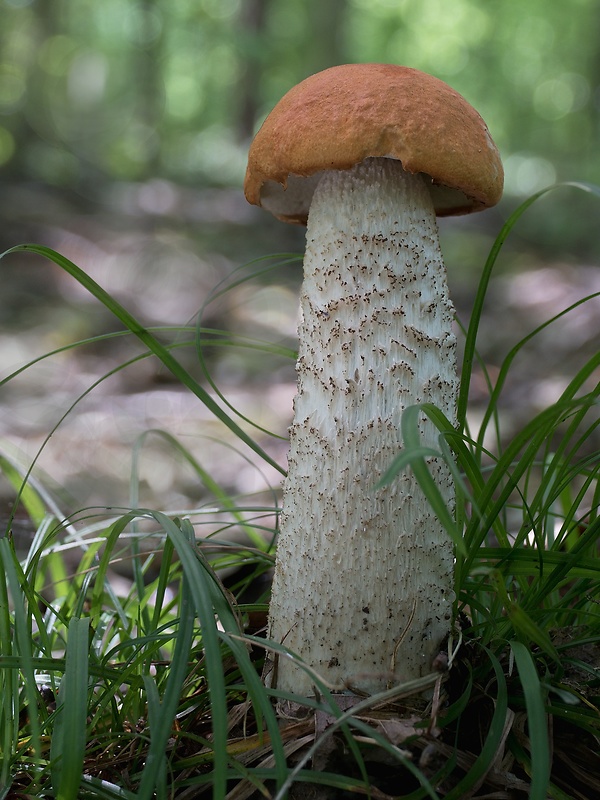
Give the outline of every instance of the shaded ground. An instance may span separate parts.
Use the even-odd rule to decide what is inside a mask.
[[[96,202],[58,195],[34,186],[2,187],[0,199],[4,220],[0,236],[2,249],[27,240],[51,246],[83,268],[146,325],[182,325],[192,320],[214,287],[239,266],[261,255],[303,250],[303,229],[279,224],[262,211],[247,206],[240,190],[215,190],[196,192],[159,182],[111,188]],[[167,431],[180,440],[227,489],[236,494],[255,494],[279,483],[279,473],[225,447],[220,442],[236,444],[203,406],[151,360],[142,361],[104,380],[76,406],[44,445],[46,437],[78,396],[141,349],[128,337],[88,345],[43,361],[0,387],[0,440],[27,465],[43,445],[37,467],[58,490],[67,511],[90,505],[129,506],[132,453],[141,434],[154,428]],[[121,325],[66,273],[41,259],[18,254],[3,260],[3,290],[0,302],[0,364],[3,378],[32,359],[74,341],[119,329]],[[493,378],[507,350],[535,327],[587,294],[600,291],[600,272],[596,266],[558,259],[543,263],[516,239],[501,260],[491,287],[481,331],[480,350]],[[502,409],[509,430],[558,397],[580,364],[599,348],[600,336],[600,301],[596,298],[575,310],[534,339],[517,357],[503,396]],[[294,347],[300,267],[281,268],[236,287],[206,309],[203,324]],[[209,356],[210,367],[220,387],[236,409],[282,438],[291,418],[295,379],[292,361],[236,350]],[[473,218],[443,221],[442,243],[449,269],[451,289],[461,320],[469,318],[476,283],[492,239],[503,222],[497,212],[489,212],[481,224]],[[140,465],[141,505],[184,511],[206,499],[206,492],[165,441],[153,435],[145,439]],[[279,463],[285,463],[286,441],[247,428]],[[473,380],[473,425],[488,391],[481,372]],[[200,375],[193,347],[177,354],[194,373]],[[2,486],[5,509],[12,493]],[[263,268],[259,262],[246,272]]]

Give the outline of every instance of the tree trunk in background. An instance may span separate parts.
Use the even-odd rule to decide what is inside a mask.
[[[9,63],[13,61],[23,65],[25,71],[26,94],[23,101],[23,108],[36,108],[36,113],[12,113],[6,118],[0,118],[15,140],[16,150],[11,160],[1,168],[5,180],[14,176],[19,177],[29,174],[28,153],[30,144],[42,136],[45,141],[52,142],[55,137],[55,132],[50,124],[48,115],[40,112],[48,103],[47,93],[48,89],[47,76],[40,65],[37,57],[43,44],[50,38],[62,30],[64,21],[63,4],[60,0],[52,3],[36,4],[35,23],[30,29],[32,44],[29,54],[7,57],[4,51],[0,49],[0,62]],[[10,38],[0,37],[0,44],[5,40],[8,45],[5,50],[11,51]]]
[[[236,124],[238,141],[245,142],[252,138],[259,113],[262,81],[264,67],[263,50],[261,42],[265,35],[268,0],[246,0],[242,5],[239,19],[241,48],[243,61],[241,72],[242,76],[238,88],[237,117]]]
[[[160,171],[160,134],[165,98],[164,82],[162,75],[162,46],[166,16],[162,14],[156,0],[143,0],[140,4],[140,15],[139,46],[133,51],[134,62],[133,69],[137,81],[138,89],[135,95],[138,107],[137,119],[147,128],[145,170],[146,176],[156,176]]]
[[[261,112],[261,99],[264,86],[263,76],[266,70],[276,70],[279,65],[268,62],[269,47],[265,43],[268,36],[268,24],[271,5],[270,0],[245,0],[241,8],[239,18],[238,53],[242,61],[241,77],[238,88],[236,129],[238,141],[246,142],[254,135],[257,120]],[[347,61],[344,32],[344,24],[347,4],[345,0],[310,0],[306,7],[306,21],[297,33],[298,48],[303,52],[302,72],[296,76],[298,81],[313,73]]]
[[[309,10],[309,16],[311,29],[309,33],[310,46],[306,54],[307,74],[312,74],[332,66],[347,63],[348,59],[345,43],[345,19],[347,8],[347,0],[312,0]]]

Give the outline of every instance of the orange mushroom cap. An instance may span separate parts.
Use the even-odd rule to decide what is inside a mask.
[[[313,192],[323,170],[346,170],[369,157],[386,157],[399,160],[407,172],[429,175],[434,206],[438,215],[466,214],[495,205],[503,193],[503,169],[498,151],[482,118],[461,95],[439,79],[409,67],[381,64],[351,64],[330,68],[309,77],[290,90],[269,114],[250,147],[244,190],[249,203],[262,206],[284,221],[305,224]]]

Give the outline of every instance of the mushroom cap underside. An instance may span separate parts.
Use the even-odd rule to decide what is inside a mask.
[[[502,195],[503,171],[500,156],[483,119],[463,97],[441,80],[412,68],[383,64],[351,64],[331,68],[311,76],[292,88],[279,102],[267,117],[250,148],[244,188],[247,201],[265,208],[284,221],[305,224],[313,192],[323,171],[348,169],[369,157],[386,157],[399,160],[407,172],[424,174],[430,182],[433,204],[438,215],[464,214],[485,209],[497,203]]]

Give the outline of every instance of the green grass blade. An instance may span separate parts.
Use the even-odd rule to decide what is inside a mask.
[[[14,629],[13,640],[20,663],[20,670],[23,676],[25,698],[29,711],[28,715],[31,734],[31,744],[34,759],[40,758],[42,752],[41,741],[41,732],[37,710],[38,702],[38,695],[33,662],[31,625],[28,617],[27,608],[35,608],[36,599],[31,588],[27,584],[20,565],[7,539],[0,538],[0,563],[3,567],[13,601],[13,609]],[[19,711],[17,705],[15,712]]]
[[[560,401],[536,416],[508,445],[490,475],[481,494],[477,499],[479,507],[486,510],[484,520],[473,518],[464,535],[472,544],[465,562],[466,569],[470,569],[473,560],[477,554],[477,548],[483,541],[490,530],[497,530],[497,521],[506,508],[511,496],[518,486],[521,479],[535,460],[540,449],[565,417],[579,407],[588,403],[588,397],[573,399],[577,384],[583,383],[589,374],[590,364],[594,369],[596,360],[600,365],[600,353],[596,359],[592,359],[566,391]]]
[[[18,666],[18,660],[13,668],[11,663],[14,649],[7,578],[8,562],[11,558],[10,548],[6,539],[2,538],[0,542],[0,589],[0,795],[6,796],[12,784],[11,773],[13,756],[16,751],[18,736],[17,724],[19,707],[18,685],[15,679]]]
[[[247,524],[242,515],[238,510],[235,503],[212,476],[188,450],[181,445],[174,436],[165,431],[153,429],[140,434],[134,448],[132,463],[132,475],[136,477],[139,473],[139,463],[144,443],[148,436],[153,435],[159,437],[169,444],[190,466],[200,479],[204,486],[215,498],[225,510],[229,511],[255,547],[261,550],[265,550],[267,545],[263,537],[254,530],[253,526]],[[137,487],[137,479],[132,479],[132,483]],[[137,497],[137,490],[131,499]],[[137,505],[134,501],[133,506]]]
[[[458,428],[463,431],[467,431],[467,411],[471,377],[479,328],[490,279],[498,256],[508,236],[518,220],[530,206],[549,192],[562,187],[573,187],[600,197],[600,189],[593,185],[582,182],[564,182],[543,189],[534,194],[521,204],[511,215],[502,228],[490,251],[478,286],[465,342],[458,403],[457,410]]]
[[[214,599],[218,593],[213,585],[214,577],[204,569],[190,543],[189,539],[178,524],[161,513],[150,512],[163,527],[173,544],[181,561],[193,601],[195,613],[199,620],[202,632],[205,657],[205,665],[210,696],[214,755],[214,797],[224,797],[227,772],[227,705],[222,657],[215,615]],[[226,620],[231,614],[230,610],[224,613]]]
[[[218,645],[218,640],[224,641],[234,655],[246,683],[246,688],[253,703],[260,727],[261,713],[270,733],[275,762],[277,783],[281,784],[285,779],[287,772],[284,752],[278,732],[278,724],[267,695],[245,646],[239,639],[241,632],[238,621],[221,586],[201,553],[189,549],[193,534],[190,523],[184,520],[179,526],[156,511],[153,515],[168,531],[183,563],[190,585],[190,589],[203,634],[206,668],[212,711],[215,772],[215,787],[224,785],[227,773],[226,730],[227,711],[221,652]],[[217,631],[215,617],[219,620],[225,632]],[[215,788],[215,798],[220,796]]]
[[[237,267],[230,275],[226,275],[211,291],[202,305],[197,318],[201,320],[208,306],[217,299],[233,289],[257,277],[261,277],[266,274],[274,270],[296,263],[302,262],[303,258],[302,254],[296,253],[281,253],[264,256],[261,256]],[[273,263],[269,263],[266,267],[256,270],[249,274],[243,274],[248,269],[264,262],[270,262],[274,259]],[[236,277],[241,274],[243,277]]]
[[[173,732],[173,724],[182,690],[189,668],[189,654],[194,632],[194,611],[188,586],[184,575],[180,594],[179,613],[179,623],[174,652],[166,688],[161,703],[157,699],[154,681],[147,675],[144,681],[149,699],[154,696],[154,702],[149,705],[149,722],[151,734],[151,742],[138,792],[138,800],[151,800],[156,785],[161,781],[165,784],[165,754],[167,743]]]
[[[55,727],[50,751],[52,778],[57,800],[78,800],[86,745],[86,726],[88,703],[89,619],[73,617],[69,623],[64,675],[61,682],[58,698]]]
[[[508,708],[508,699],[507,688],[503,670],[501,665],[497,659],[487,648],[483,648],[486,652],[494,671],[497,689],[494,707],[494,711],[485,742],[475,761],[465,776],[445,796],[445,800],[462,800],[471,794],[474,787],[478,786],[489,770],[497,753],[499,745],[503,736]]]
[[[231,419],[180,363],[174,357],[164,345],[130,313],[81,269],[68,259],[48,247],[32,244],[14,246],[0,255],[0,258],[14,252],[30,252],[51,260],[74,278],[112,313],[152,352],[157,356],[167,369],[203,403],[215,417],[225,424],[232,432],[262,459],[280,473],[285,475],[285,470],[266,453],[235,421]]]
[[[478,437],[478,445],[479,449],[483,448],[483,443],[490,419],[496,412],[499,398],[513,363],[516,357],[526,344],[552,324],[585,303],[600,296],[600,292],[596,292],[577,301],[544,322],[519,341],[507,354],[501,366],[489,399],[488,404],[481,422]]]
[[[460,430],[467,431],[467,410],[472,369],[475,358],[476,345],[483,308],[488,291],[489,283],[499,253],[510,232],[523,213],[538,199],[548,192],[547,188],[531,196],[513,212],[502,228],[493,245],[486,261],[475,298],[465,341],[458,402],[457,407],[457,417]]]
[[[17,493],[19,498],[33,523],[36,528],[40,525],[46,514],[46,509],[41,497],[29,483],[24,483],[22,475],[8,459],[0,454],[0,469]],[[9,518],[9,524],[13,521]]]
[[[103,375],[86,388],[67,408],[52,427],[43,440],[27,469],[23,471],[22,477],[8,522],[9,527],[12,523],[19,503],[28,501],[31,495],[32,474],[35,466],[43,451],[53,435],[82,400],[88,396],[102,383],[110,377],[132,364],[149,357],[150,353],[143,353],[119,365]]]
[[[531,777],[530,800],[546,800],[550,778],[550,756],[548,736],[548,728],[543,693],[535,666],[529,650],[525,645],[517,641],[511,641],[510,646],[514,656],[525,698],[531,755],[531,765],[532,773]]]
[[[377,488],[390,481],[406,467],[410,466],[421,489],[427,500],[453,542],[457,550],[464,555],[465,549],[462,533],[457,527],[453,518],[436,483],[431,474],[426,461],[427,457],[445,460],[444,454],[439,450],[421,445],[419,429],[420,417],[427,407],[422,404],[407,407],[402,413],[401,422],[403,449],[394,460],[377,485]]]

